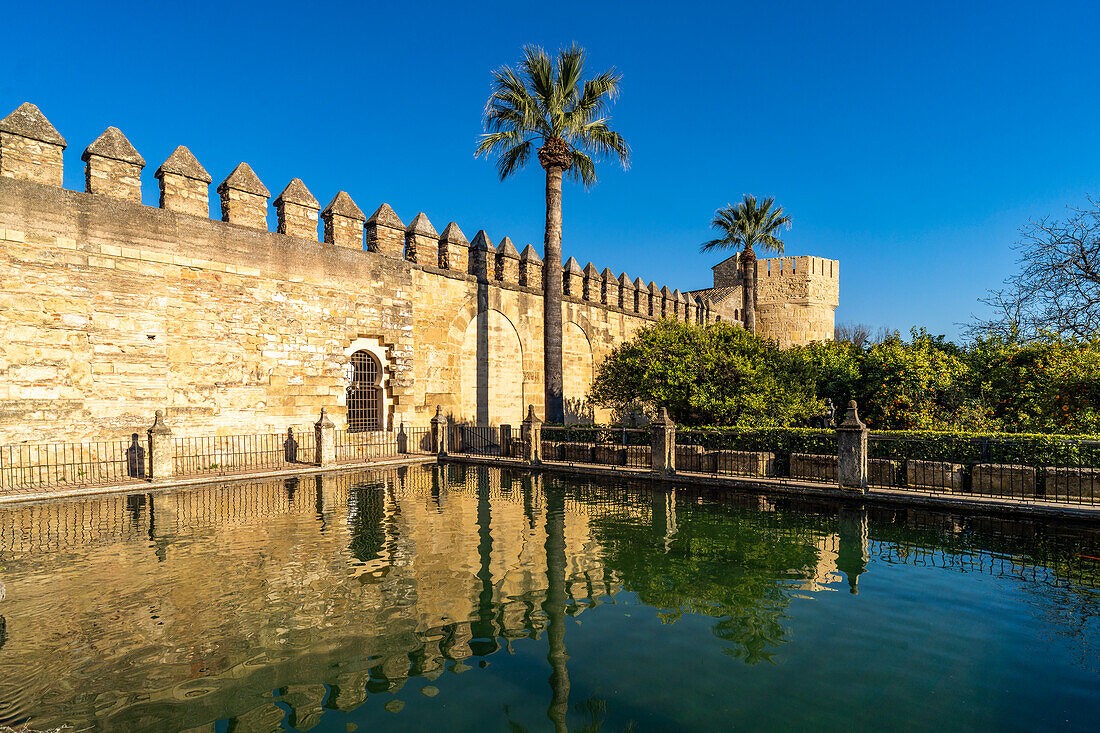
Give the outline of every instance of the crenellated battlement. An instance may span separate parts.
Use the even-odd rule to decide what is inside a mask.
[[[482,229],[470,243],[453,221],[439,235],[426,214],[418,211],[407,227],[391,206],[383,202],[368,218],[346,191],[338,191],[324,208],[302,180],[294,177],[272,201],[270,191],[247,162],[241,162],[216,186],[222,223],[268,231],[269,202],[275,206],[276,233],[292,238],[318,241],[318,222],[323,224],[319,242],[403,260],[417,266],[442,269],[497,284],[538,289],[549,273],[529,243],[520,254],[508,236],[495,247]],[[648,319],[668,318],[706,322],[713,319],[706,301],[674,295],[668,286],[648,288],[640,299],[630,278],[589,263],[583,268],[571,257],[559,273],[567,300],[574,300]],[[68,144],[36,106],[26,102],[0,122],[0,176],[61,187],[63,178],[63,151]],[[118,127],[108,127],[80,156],[85,165],[85,193],[142,205],[141,172],[146,162]],[[211,176],[188,148],[181,145],[158,167],[155,176],[159,186],[159,208],[190,216],[209,217]]]
[[[441,407],[452,417],[482,424],[519,424],[530,405],[544,407],[545,278],[560,278],[563,286],[562,322],[563,382],[569,421],[607,419],[585,401],[599,362],[646,324],[664,318],[690,322],[735,321],[739,286],[686,292],[570,257],[553,272],[530,243],[521,248],[480,229],[469,239],[453,220],[439,231],[424,211],[403,218],[385,202],[363,210],[347,191],[313,191],[298,177],[271,189],[247,162],[240,162],[219,182],[185,146],[179,146],[155,169],[159,205],[143,206],[141,174],[147,162],[119,128],[109,127],[82,151],[85,191],[63,190],[65,140],[35,105],[25,104],[0,121],[0,314],[5,343],[0,366],[0,442],[126,438],[156,410],[199,434],[271,433],[312,423],[323,407],[339,427],[350,425],[354,411],[377,431],[424,423]],[[783,344],[831,337],[839,268],[834,261],[807,257],[760,260],[758,323]],[[371,384],[352,390],[364,358],[375,365]],[[715,268],[716,284],[721,272],[739,282],[728,261]],[[355,394],[374,406],[351,405]]]
[[[810,256],[798,256],[794,257],[782,257],[757,259],[757,277],[794,277],[811,276],[824,277],[839,280],[839,261]]]

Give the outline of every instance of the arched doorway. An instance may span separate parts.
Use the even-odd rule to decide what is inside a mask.
[[[353,371],[351,383],[347,390],[348,432],[362,432],[383,430],[382,397],[382,367],[372,353],[360,349],[352,354],[350,364]]]

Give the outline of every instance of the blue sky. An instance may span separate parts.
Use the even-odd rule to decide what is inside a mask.
[[[908,330],[913,324],[951,335],[979,306],[976,299],[1012,271],[1015,233],[1029,218],[1056,215],[1100,192],[1100,3],[933,2],[524,4],[402,3],[41,3],[10,4],[0,54],[0,115],[28,100],[38,104],[67,140],[66,187],[83,190],[81,151],[109,124],[120,127],[146,159],[144,202],[156,206],[155,170],[178,144],[187,144],[218,182],[241,160],[249,162],[274,195],[293,177],[301,177],[322,204],[345,188],[368,214],[386,200],[406,222],[423,210],[439,230],[455,219],[471,239],[477,230],[542,249],[543,177],[537,165],[501,184],[489,162],[472,158],[492,67],[517,62],[523,43],[555,48],[576,41],[587,48],[592,72],[614,65],[623,73],[623,90],[612,120],[633,147],[633,165],[625,172],[606,165],[593,191],[567,184],[564,203],[564,254],[683,290],[709,286],[709,267],[722,258],[698,253],[714,209],[748,192],[775,196],[795,221],[785,238],[789,255],[810,254],[842,261],[839,319]]]

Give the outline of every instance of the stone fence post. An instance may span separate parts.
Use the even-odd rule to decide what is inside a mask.
[[[521,433],[523,442],[524,460],[532,464],[541,464],[541,434],[542,420],[536,416],[533,404],[529,406],[529,411],[521,426]]]
[[[841,488],[852,489],[866,493],[869,473],[869,453],[868,440],[869,432],[867,426],[861,422],[858,416],[856,400],[851,400],[843,421],[837,427],[838,465],[838,481]]]
[[[676,427],[674,422],[669,418],[666,408],[662,407],[659,417],[653,423],[651,427],[652,449],[652,468],[655,473],[668,475],[675,473],[675,441]]]
[[[437,410],[436,415],[432,418],[431,423],[432,440],[433,452],[442,458],[447,456],[449,424],[448,418],[442,414],[441,406],[437,406]]]
[[[165,480],[174,476],[174,461],[173,456],[172,433],[163,420],[163,414],[162,410],[156,410],[154,423],[148,430],[149,455],[150,467],[149,476],[154,480]]]
[[[314,424],[315,434],[315,447],[316,451],[315,460],[318,466],[325,467],[336,464],[335,426],[328,416],[326,409],[322,408],[318,421]]]

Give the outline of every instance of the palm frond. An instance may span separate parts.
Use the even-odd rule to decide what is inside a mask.
[[[754,195],[746,193],[737,205],[728,204],[715,212],[710,226],[724,236],[710,240],[701,244],[701,251],[707,252],[714,249],[723,248],[747,250],[759,247],[782,254],[785,243],[775,234],[782,229],[790,229],[791,219],[784,213],[783,208],[775,205],[774,197],[766,197],[758,201]]]
[[[573,164],[567,171],[570,178],[590,187],[596,180],[595,163],[597,159],[618,160],[624,168],[629,166],[630,149],[622,135],[609,127],[606,112],[618,94],[621,75],[612,68],[587,81],[583,79],[586,54],[583,48],[574,44],[561,50],[553,60],[542,48],[532,45],[524,47],[522,60],[516,68],[503,67],[492,72],[489,98],[484,109],[484,133],[475,149],[475,157],[497,155],[497,172],[504,178],[519,170],[530,160],[536,143],[559,139],[566,142],[573,152]]]
[[[567,174],[571,180],[579,181],[584,185],[586,189],[591,187],[598,179],[595,168],[594,162],[590,156],[578,150],[574,149],[573,154],[573,163]]]
[[[498,177],[503,181],[525,165],[530,157],[533,146],[532,140],[528,140],[507,150],[498,158],[497,165]]]

